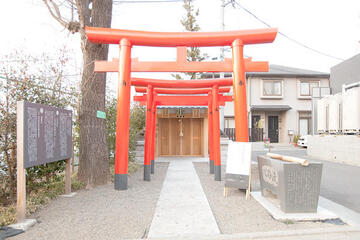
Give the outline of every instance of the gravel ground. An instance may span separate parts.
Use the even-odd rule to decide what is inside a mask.
[[[23,234],[16,236],[10,239],[87,239],[114,239],[141,238],[147,235],[151,223],[162,186],[168,167],[168,163],[156,163],[155,175],[152,175],[151,182],[147,182],[143,181],[143,167],[140,167],[138,171],[129,177],[129,189],[126,191],[115,191],[112,184],[97,187],[90,190],[82,190],[73,198],[58,198],[30,218],[36,218],[40,222]]]
[[[195,168],[200,179],[201,183],[221,232],[224,234],[231,234],[249,232],[261,232],[281,230],[288,230],[303,229],[331,227],[336,225],[320,222],[288,222],[286,223],[278,221],[272,218],[267,212],[255,199],[245,200],[245,191],[241,191],[230,187],[227,199],[223,197],[224,181],[218,182],[214,181],[213,175],[208,174],[208,163],[194,163]],[[258,172],[257,165],[253,165],[252,172],[252,191],[260,189],[259,177]],[[222,167],[222,176],[225,176],[225,166]]]

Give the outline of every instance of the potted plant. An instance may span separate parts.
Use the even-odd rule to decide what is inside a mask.
[[[297,146],[297,143],[300,137],[300,135],[295,134],[293,140],[294,147],[295,146]]]

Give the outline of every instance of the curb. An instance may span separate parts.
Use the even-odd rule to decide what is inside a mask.
[[[325,228],[307,229],[297,230],[277,231],[263,232],[243,233],[231,234],[209,235],[189,235],[169,237],[159,238],[147,238],[145,239],[163,240],[167,239],[178,240],[182,239],[183,240],[197,239],[198,240],[211,240],[215,239],[220,240],[230,240],[260,239],[284,239],[294,237],[297,239],[314,239],[314,238],[310,238],[322,234],[321,239],[327,239],[333,235],[338,234],[343,234],[348,237],[352,235],[357,237],[352,239],[360,239],[360,228],[356,227],[348,226],[343,226],[341,227],[333,227]],[[344,239],[342,238],[334,238],[337,239]],[[132,239],[135,240],[142,240],[140,239]],[[320,238],[315,238],[316,240]],[[350,239],[349,237],[345,239]]]

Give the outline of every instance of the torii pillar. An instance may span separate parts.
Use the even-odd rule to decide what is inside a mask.
[[[213,144],[214,165],[214,177],[215,181],[221,181],[221,164],[220,133],[219,110],[219,104],[218,97],[219,87],[216,85],[212,87],[212,103],[213,127],[212,131],[213,135],[213,140],[212,144]]]
[[[153,105],[153,87],[149,84],[147,88],[146,115],[145,136],[145,144],[144,148],[145,152],[144,157],[144,180],[146,181],[150,181],[151,179],[151,166],[152,148],[151,143],[153,139],[152,135],[153,123],[153,116],[152,118],[153,113],[152,109]]]
[[[154,174],[155,172],[155,156],[156,138],[156,130],[157,112],[157,106],[155,101],[153,101],[152,108],[152,130],[151,134],[152,138],[151,145],[151,174]],[[153,94],[155,99],[156,94],[155,91]]]
[[[126,39],[122,39],[120,42],[119,79],[118,85],[117,108],[116,131],[115,165],[115,190],[126,190],[128,187],[128,165],[129,133],[130,104],[131,72],[131,46],[130,42]]]
[[[235,137],[237,142],[249,142],[248,124],[248,120],[246,87],[245,68],[245,64],[244,60],[243,53],[244,44],[239,40],[235,40],[232,44],[233,66],[233,89],[234,103],[235,125]]]
[[[208,96],[209,96],[208,109],[208,136],[209,154],[209,172],[210,174],[214,174],[214,163],[213,144],[213,117],[212,100],[212,96],[211,91],[209,91]]]

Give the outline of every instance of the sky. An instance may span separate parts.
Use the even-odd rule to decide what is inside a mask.
[[[269,61],[269,63],[325,72],[330,72],[331,67],[341,62],[339,59],[348,59],[360,52],[360,0],[291,0],[237,0],[238,3],[260,19],[272,27],[276,27],[283,34],[307,46],[337,58],[337,59],[322,55],[301,46],[279,34],[273,44],[268,44],[245,46],[245,56],[253,57],[253,61]],[[73,73],[80,73],[82,59],[78,34],[71,34],[52,18],[41,0],[0,0],[0,56],[15,49],[19,49],[35,55],[45,52],[53,55],[56,50],[65,46],[72,51],[73,58],[71,66]],[[175,3],[121,3],[117,0],[113,7],[112,28],[168,32],[185,31],[180,22],[185,13],[181,2]],[[234,30],[268,28],[264,24],[237,5],[228,4],[225,8],[225,30]],[[198,22],[202,31],[221,31],[220,11],[221,0],[195,0],[195,7],[199,9],[200,14]],[[133,47],[132,57],[137,57],[141,60],[175,60],[176,49],[171,48]],[[141,77],[170,78],[168,73],[133,73],[133,76]],[[218,57],[221,49],[213,47],[201,49],[212,57]],[[112,44],[109,54],[109,58],[118,57],[118,46]],[[110,81],[114,81],[117,75],[109,74]],[[231,51],[226,51],[226,57],[231,57]]]

